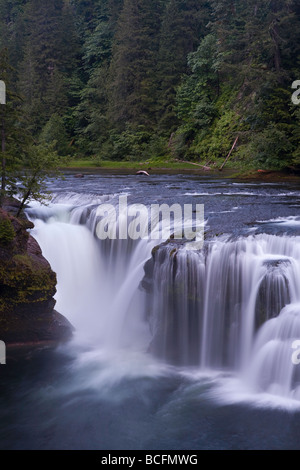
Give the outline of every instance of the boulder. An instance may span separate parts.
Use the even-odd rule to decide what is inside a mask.
[[[54,296],[56,292],[57,279],[48,262],[43,256],[37,241],[28,233],[27,229],[32,228],[33,224],[27,220],[17,219],[0,208],[0,339],[8,345],[18,343],[39,343],[43,341],[57,341],[69,339],[72,335],[72,327],[69,322],[54,310],[55,304]]]

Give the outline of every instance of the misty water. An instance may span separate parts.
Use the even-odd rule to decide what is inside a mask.
[[[56,309],[68,318],[75,328],[73,340],[54,349],[39,349],[15,358],[0,369],[1,383],[0,406],[0,449],[100,449],[107,450],[281,449],[300,448],[300,366],[292,363],[293,343],[300,339],[300,183],[247,182],[191,175],[154,175],[147,177],[124,175],[88,175],[79,180],[68,173],[63,181],[48,181],[53,198],[46,207],[33,202],[26,213],[36,226],[32,231],[58,278]],[[163,232],[161,240],[99,240],[96,234],[98,206],[109,203],[117,208],[120,195],[127,197],[129,205],[140,204],[205,204],[205,241],[202,249],[190,251],[184,242],[167,241]],[[121,213],[117,221],[118,228],[127,222]]]

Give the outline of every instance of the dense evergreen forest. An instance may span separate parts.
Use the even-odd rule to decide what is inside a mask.
[[[2,133],[6,139],[4,152],[12,167],[18,163],[32,142],[52,145],[60,156],[92,157],[98,160],[127,160],[170,159],[189,160],[209,165],[225,157],[238,137],[233,157],[234,161],[258,168],[279,168],[300,166],[300,107],[292,103],[292,83],[300,77],[300,3],[296,0],[20,0],[0,0],[0,79],[7,83],[8,105],[1,108]]]

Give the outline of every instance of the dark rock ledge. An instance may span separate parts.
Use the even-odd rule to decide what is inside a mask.
[[[28,233],[28,229],[33,228],[33,224],[25,219],[18,219],[4,210],[0,208],[0,340],[4,341],[8,347],[13,347],[55,344],[72,338],[73,327],[64,317],[54,310],[55,304],[54,296],[56,292],[57,279],[48,262],[43,256],[37,241]]]

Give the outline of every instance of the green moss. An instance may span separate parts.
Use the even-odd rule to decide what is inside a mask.
[[[0,220],[0,244],[4,246],[11,244],[15,237],[16,236],[14,228],[9,218],[4,218]]]
[[[26,254],[22,255],[19,254],[14,256],[13,259],[14,264],[19,267],[26,267],[32,269],[32,261],[30,257]]]
[[[23,255],[15,255],[11,261],[2,263],[0,267],[0,286],[1,292],[0,311],[10,311],[16,306],[20,304],[35,304],[41,302],[45,302],[52,298],[55,292],[56,286],[56,276],[51,270],[44,266],[36,263],[31,259],[29,255],[25,254]]]

